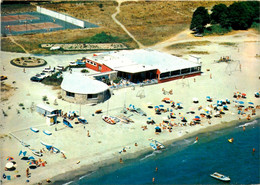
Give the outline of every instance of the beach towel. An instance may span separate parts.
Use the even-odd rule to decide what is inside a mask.
[[[11,176],[7,175],[9,176],[6,176],[7,180],[11,180]]]
[[[27,153],[27,151],[24,151],[23,154],[24,157]]]
[[[23,152],[24,151],[20,150],[19,155],[20,156]]]

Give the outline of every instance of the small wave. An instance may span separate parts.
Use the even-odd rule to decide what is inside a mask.
[[[69,181],[69,182],[62,184],[64,185],[68,185],[74,182],[75,181]]]
[[[257,120],[254,120],[254,121],[246,123],[242,125],[238,126],[239,127],[244,127],[245,126],[246,127],[257,123]]]
[[[79,177],[79,181],[80,180],[84,178],[89,176],[95,172],[90,172],[92,173],[89,173],[83,176]]]
[[[157,150],[155,151],[154,151],[150,154],[149,154],[139,160],[141,161],[150,157],[154,156],[158,153],[162,153],[162,151]]]

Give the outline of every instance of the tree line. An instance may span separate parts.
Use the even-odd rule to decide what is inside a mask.
[[[228,30],[230,31],[231,29],[238,30],[246,30],[252,26],[252,24],[258,24],[259,22],[259,10],[260,2],[256,1],[245,1],[243,2],[235,2],[228,7],[224,4],[219,4],[214,6],[211,10],[211,14],[209,14],[207,9],[206,8],[202,6],[197,8],[193,14],[190,29],[195,31],[199,33],[203,33],[206,31],[210,30],[215,27],[219,27],[217,28],[224,30]],[[211,26],[207,28],[205,26],[209,24],[211,24]]]

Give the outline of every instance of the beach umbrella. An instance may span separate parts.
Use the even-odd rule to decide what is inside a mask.
[[[27,164],[30,165],[35,165],[35,162],[33,161],[28,161]]]
[[[9,163],[6,163],[5,167],[8,169],[10,169],[14,167],[14,164],[11,162],[7,162]]]
[[[164,107],[164,105],[159,105],[159,107]]]
[[[33,156],[29,156],[28,159],[30,159],[34,160],[35,158]]]
[[[239,104],[244,104],[244,102],[242,101],[238,101]]]
[[[9,161],[14,160],[14,158],[12,157],[7,157],[6,160]]]
[[[195,118],[200,119],[200,117],[199,116],[195,116]]]
[[[198,98],[193,98],[193,103],[198,103],[199,102]]]
[[[254,103],[252,102],[248,102],[248,104],[254,105]]]
[[[158,106],[154,106],[155,109],[160,107]]]
[[[171,98],[166,97],[162,100],[167,101],[171,100],[169,99]]]
[[[181,106],[182,103],[181,102],[177,102],[176,106],[177,104],[177,106]]]

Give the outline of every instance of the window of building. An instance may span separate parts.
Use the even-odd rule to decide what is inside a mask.
[[[180,70],[175,70],[177,71],[171,71],[171,76],[175,76],[180,75]]]
[[[66,91],[66,96],[73,97],[75,97],[75,93],[70,92]]]
[[[88,94],[87,98],[90,99],[97,99],[98,98],[98,94]]]
[[[170,77],[170,72],[164,72],[166,73],[161,73],[160,76],[160,78],[165,78]]]
[[[182,69],[181,72],[181,74],[185,74],[190,73],[190,68],[185,68],[187,69]]]
[[[193,67],[192,69],[191,67],[191,72],[195,72],[200,70],[197,70],[200,68],[197,67]]]

